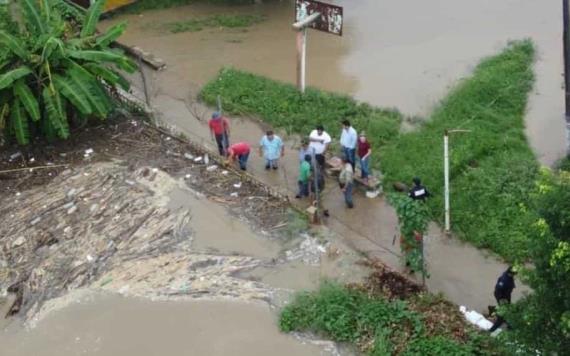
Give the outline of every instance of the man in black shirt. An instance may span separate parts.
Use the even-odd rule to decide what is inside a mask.
[[[416,177],[413,179],[414,185],[410,190],[408,194],[408,196],[414,200],[426,201],[424,200],[432,195],[430,193],[426,187],[421,184],[421,182],[420,178]]]
[[[494,292],[494,296],[497,301],[498,305],[510,304],[512,292],[516,286],[514,279],[515,272],[512,266],[511,266],[499,277],[496,283]],[[489,332],[493,332],[501,326],[505,321],[501,315],[497,314],[497,319],[489,331]]]

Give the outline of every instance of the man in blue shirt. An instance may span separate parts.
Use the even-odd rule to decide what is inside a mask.
[[[348,120],[342,121],[343,127],[341,134],[340,143],[342,147],[343,154],[351,165],[354,172],[355,166],[357,138],[358,140],[357,131],[353,128]]]
[[[268,170],[272,168],[275,170],[278,168],[278,161],[280,157],[284,156],[284,146],[282,141],[279,136],[275,135],[272,130],[267,131],[265,136],[263,136],[260,142],[259,154],[264,156],[266,162],[265,169]]]

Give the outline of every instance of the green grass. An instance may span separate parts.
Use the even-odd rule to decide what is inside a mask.
[[[214,15],[202,18],[197,18],[184,21],[173,22],[165,24],[165,26],[171,33],[190,32],[197,32],[209,27],[214,28],[246,28],[263,21],[265,18],[259,15],[232,15],[223,14],[219,15]]]
[[[133,4],[120,9],[115,12],[116,15],[123,14],[138,14],[150,10],[171,8],[174,7],[188,5],[195,3],[202,2],[214,4],[227,5],[242,5],[249,4],[253,3],[253,0],[140,0]]]
[[[461,238],[479,247],[490,249],[508,260],[526,259],[528,255],[526,232],[535,215],[527,211],[537,175],[538,165],[525,137],[523,119],[528,95],[533,83],[534,46],[529,40],[513,42],[498,55],[482,60],[471,77],[460,82],[433,112],[429,121],[414,132],[403,134],[398,133],[402,117],[398,112],[375,108],[347,97],[310,88],[302,95],[292,86],[230,68],[223,69],[218,76],[203,88],[201,96],[206,103],[215,106],[217,94],[222,96],[224,110],[232,114],[251,114],[276,127],[285,128],[288,132],[307,135],[316,123],[322,123],[331,135],[338,137],[341,119],[348,118],[358,130],[366,130],[375,150],[372,163],[377,170],[381,165],[387,187],[398,181],[409,183],[414,176],[420,176],[434,194],[428,205],[434,219],[441,222],[443,218],[443,135],[444,129],[469,129],[470,133],[453,133],[450,140],[451,160],[451,191],[452,229]]]
[[[445,129],[467,129],[470,133],[452,133],[450,140],[450,176],[452,229],[462,238],[479,247],[489,248],[508,260],[524,259],[528,258],[527,231],[534,218],[527,210],[538,173],[538,165],[524,134],[524,116],[528,95],[533,83],[533,71],[534,49],[530,40],[511,43],[502,53],[481,61],[471,77],[461,82],[437,108],[426,125],[416,132],[405,134],[382,150],[383,166],[387,182],[404,181],[408,182],[415,176],[419,176],[432,191],[433,197],[428,203],[436,220],[442,221],[443,207],[443,134]]]
[[[362,351],[372,355],[388,355],[392,354],[411,355],[471,355],[476,348],[483,352],[492,350],[493,345],[484,343],[476,336],[470,337],[466,343],[453,340],[451,334],[427,335],[422,315],[410,309],[406,301],[391,301],[377,297],[370,297],[362,292],[346,288],[326,281],[317,292],[306,292],[298,294],[294,300],[281,311],[279,323],[280,329],[285,332],[310,332],[330,338],[335,341],[356,344]]]
[[[221,94],[224,112],[239,115],[255,115],[264,121],[277,128],[284,128],[287,132],[307,135],[319,123],[324,125],[326,131],[334,137],[339,137],[342,119],[348,119],[360,130],[366,130],[373,144],[381,146],[398,135],[401,120],[401,116],[398,112],[390,110],[382,110],[363,103],[359,103],[347,96],[324,92],[313,88],[308,88],[302,96],[294,86],[230,68],[221,69],[218,77],[206,85],[201,92],[201,98],[210,105],[215,105],[217,96]]]

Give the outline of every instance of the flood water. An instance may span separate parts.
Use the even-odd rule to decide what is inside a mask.
[[[406,114],[426,117],[457,81],[467,76],[480,60],[501,50],[509,40],[531,38],[537,45],[536,84],[530,99],[526,121],[530,142],[541,162],[550,165],[565,153],[566,143],[563,98],[561,1],[509,0],[431,0],[339,0],[331,2],[344,6],[345,19],[343,38],[311,30],[308,37],[307,84],[324,89],[353,95],[358,99],[379,106],[397,108]],[[121,17],[107,22],[105,26],[125,18],[131,25],[122,39],[125,43],[139,46],[165,60],[169,68],[152,79],[152,92],[156,95],[166,95],[179,99],[189,99],[224,66],[232,66],[291,83],[295,82],[295,36],[291,28],[293,9],[291,1],[273,1],[266,4],[238,7],[195,5]],[[163,24],[217,13],[257,13],[265,16],[267,20],[246,30],[205,29],[199,32],[171,34],[165,28]]]
[[[172,302],[154,301],[110,295],[95,295],[49,315],[33,329],[27,330],[15,327],[0,331],[1,355],[6,356],[40,355],[47,356],[78,355],[126,355],[147,356],[170,355],[265,355],[286,356],[290,355],[313,356],[330,354],[324,348],[279,332],[275,313],[264,303],[205,301]]]

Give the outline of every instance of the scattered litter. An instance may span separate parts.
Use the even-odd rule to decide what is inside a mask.
[[[218,167],[217,165],[214,165],[207,167],[207,171],[215,171]]]
[[[131,186],[134,186],[136,183],[134,181],[130,180],[125,180],[125,183]]]
[[[153,168],[152,171],[153,173],[157,173],[158,171],[158,169],[157,168]]]
[[[16,196],[20,196],[21,194],[22,193],[18,192],[17,191]]]
[[[196,158],[192,155],[188,153],[186,153],[185,152],[184,157],[190,160],[194,160],[192,159]]]
[[[70,202],[64,205],[63,206],[62,208],[64,209],[68,209],[74,206],[75,204],[74,202]]]
[[[232,197],[238,197],[239,196],[238,192],[234,192],[229,195]]]
[[[186,174],[185,177],[185,179],[190,179],[191,177],[191,175],[190,174]]]
[[[67,154],[65,153],[61,153],[59,154],[61,158],[62,156],[63,158],[67,156]]]
[[[366,197],[372,199],[378,197],[380,194],[380,190],[376,190],[372,191],[367,191],[366,193]]]
[[[166,139],[166,141],[170,141],[171,139],[171,137],[167,136]]]
[[[210,155],[206,154],[204,156],[204,162],[207,166],[209,163],[209,156]]]
[[[90,149],[85,150],[85,154],[88,155],[93,154],[94,152],[94,150],[92,148],[88,148]]]
[[[72,189],[68,191],[66,195],[68,199],[70,199],[74,197],[77,192],[77,190],[76,189]]]
[[[224,170],[220,173],[222,173],[222,175],[228,175],[229,172],[226,170]]]
[[[86,258],[88,262],[93,262],[95,260],[94,257],[90,256],[92,255],[87,255]]]
[[[22,156],[22,153],[21,152],[17,152],[11,155],[9,160],[12,161]]]
[[[99,207],[98,204],[93,204],[92,206],[91,204],[90,211],[91,213],[95,212],[98,208]]]
[[[233,185],[234,187],[234,188],[238,189],[241,188],[242,184],[243,183],[239,182]]]
[[[23,245],[25,242],[25,237],[23,236],[19,236],[16,240],[12,242],[12,247],[17,247]]]
[[[38,217],[36,218],[31,221],[31,225],[34,225],[40,222],[41,221],[41,217]]]
[[[52,166],[55,164],[52,162],[47,162],[46,165],[48,166]]]
[[[77,211],[77,205],[76,207],[75,205],[71,207],[67,212],[68,215],[70,215]]]
[[[34,163],[35,161],[35,157],[34,159],[33,157],[29,159],[29,163]]]
[[[196,157],[194,160],[194,162],[201,162],[203,158],[204,157]]]

